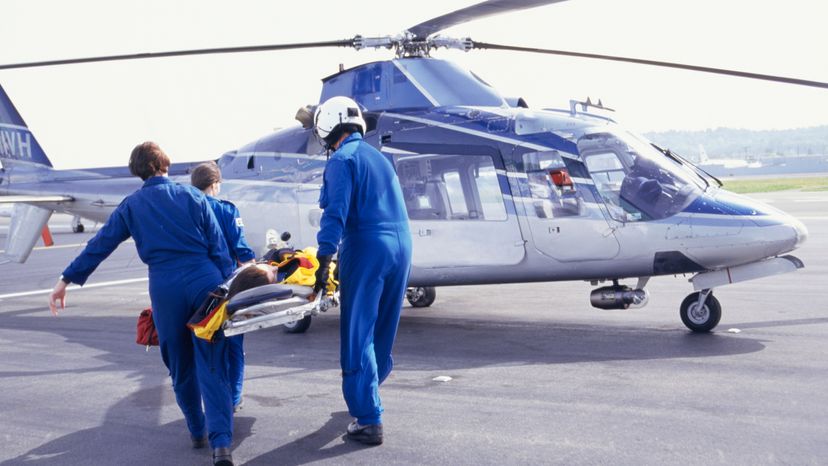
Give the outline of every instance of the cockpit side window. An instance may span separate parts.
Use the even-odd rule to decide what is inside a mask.
[[[608,151],[598,151],[588,154],[582,153],[583,160],[594,181],[596,189],[609,210],[611,216],[617,220],[640,220],[640,213],[636,211],[627,213],[623,210],[620,192],[627,170],[624,163],[617,153]]]

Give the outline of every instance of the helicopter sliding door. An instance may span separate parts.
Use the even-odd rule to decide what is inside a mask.
[[[496,169],[503,164],[499,154],[471,154],[468,147],[439,146],[439,153],[434,153],[436,145],[429,145],[420,153],[397,154],[393,157],[407,207],[413,239],[413,264],[418,267],[442,267],[504,265],[516,264],[523,259],[525,251],[513,205],[507,208]],[[407,150],[418,152],[415,144],[407,144]],[[496,152],[491,147],[480,152]]]
[[[586,189],[589,185],[588,180],[574,178],[559,151],[551,150],[540,152],[528,152],[517,156],[515,161],[520,169],[518,180],[526,176],[526,183],[521,189],[526,221],[531,232],[535,249],[547,256],[563,262],[573,261],[611,259],[619,253],[619,244],[608,222],[601,203]]]

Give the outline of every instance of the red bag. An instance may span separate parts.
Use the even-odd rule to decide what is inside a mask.
[[[152,309],[149,308],[142,311],[139,315],[137,322],[137,332],[136,343],[147,347],[152,346],[158,346],[159,342],[158,335],[152,317]]]

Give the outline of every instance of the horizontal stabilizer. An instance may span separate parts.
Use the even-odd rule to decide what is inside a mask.
[[[48,203],[72,201],[75,199],[70,196],[56,195],[33,196],[27,195],[10,195],[6,196],[0,196],[0,204],[9,203],[27,203],[31,204],[36,203]]]
[[[30,205],[22,204],[17,204],[12,215],[10,227],[6,242],[4,258],[15,262],[22,263],[26,261],[38,239],[40,239],[43,228],[45,227],[52,213],[52,210]]]

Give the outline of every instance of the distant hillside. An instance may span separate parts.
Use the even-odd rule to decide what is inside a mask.
[[[697,160],[701,145],[711,159],[720,158],[745,158],[758,159],[766,157],[796,155],[828,155],[828,125],[815,127],[783,130],[756,131],[740,129],[720,128],[702,131],[672,131],[645,133],[646,137],[660,146],[669,148],[675,152],[692,160]]]

